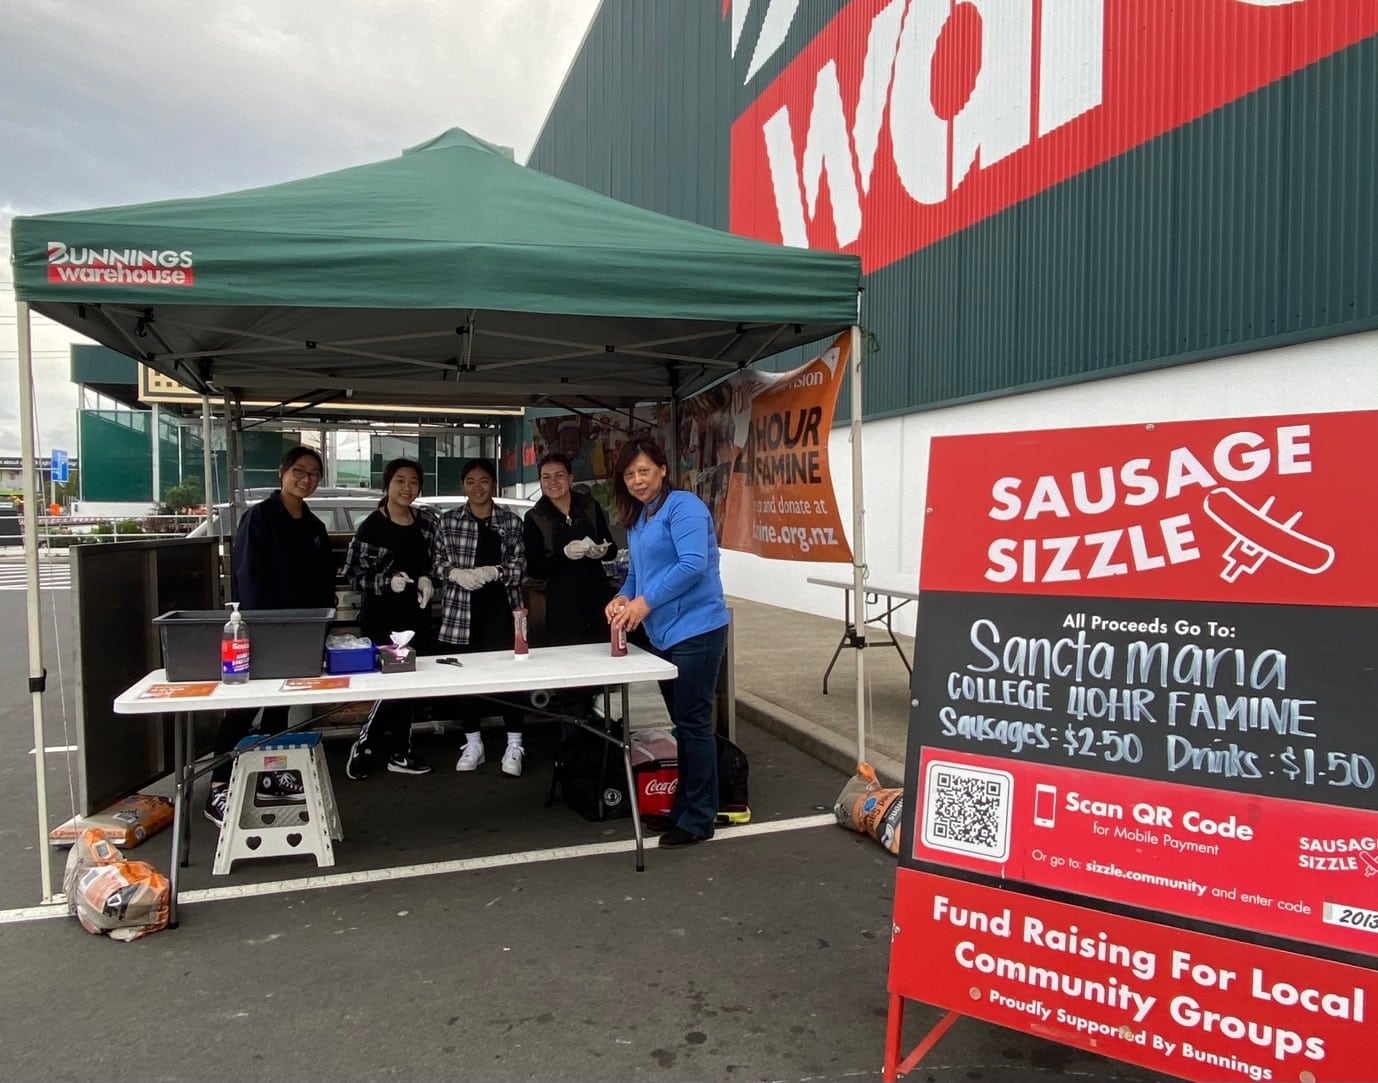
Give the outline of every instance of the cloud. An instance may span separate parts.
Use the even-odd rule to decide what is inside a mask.
[[[5,30],[0,36],[0,141],[6,166],[0,173],[0,213],[5,261],[0,282],[0,454],[18,454],[14,305],[8,290],[9,219],[14,216],[216,193],[269,184],[386,158],[456,125],[492,142],[513,147],[520,162],[528,153],[599,0],[385,0],[248,0],[206,5],[170,0],[19,0],[6,5]],[[67,382],[66,343],[77,340],[66,330],[37,320],[33,334],[41,427],[74,448],[75,391]]]

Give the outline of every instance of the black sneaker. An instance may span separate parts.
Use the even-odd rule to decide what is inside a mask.
[[[703,842],[706,836],[695,835],[679,827],[675,826],[659,837],[659,848],[671,848],[685,847]]]
[[[416,758],[410,753],[392,755],[387,762],[387,771],[392,772],[413,775],[424,775],[432,770],[431,766]]]
[[[256,786],[255,803],[259,805],[278,805],[305,802],[303,783],[299,772],[293,771],[261,772]]]
[[[356,740],[352,746],[347,760],[345,771],[348,778],[352,780],[364,780],[371,774],[373,766],[373,759],[371,751],[361,746],[360,742]]]
[[[228,786],[214,786],[210,789],[204,810],[205,817],[219,827],[223,827],[226,811],[229,792]]]

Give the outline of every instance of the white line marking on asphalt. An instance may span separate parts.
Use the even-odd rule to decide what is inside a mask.
[[[635,849],[634,838],[610,842],[553,848],[343,873],[310,876],[296,879],[180,891],[179,906],[234,899],[242,899],[492,869],[616,853],[629,853]],[[715,843],[837,824],[836,817],[830,812],[779,821],[751,823],[720,831],[711,841]],[[65,899],[60,897],[55,903],[0,911],[0,925],[68,916]],[[657,847],[650,844],[646,849],[653,852]]]
[[[66,746],[45,746],[44,753],[63,753],[76,751],[79,746],[75,745],[68,745]],[[36,749],[30,748],[28,755],[34,755]]]

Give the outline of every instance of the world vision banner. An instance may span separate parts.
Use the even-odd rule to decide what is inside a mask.
[[[817,359],[782,374],[740,373],[731,379],[732,458],[725,456],[712,468],[720,474],[709,502],[722,547],[776,559],[848,563],[852,558],[838,512],[829,468],[828,445],[838,388],[848,365],[849,336],[843,333]]]
[[[652,438],[668,451],[677,449],[671,472],[677,487],[694,492],[709,506],[720,547],[777,559],[850,562],[851,554],[836,506],[828,460],[828,445],[838,389],[847,366],[850,336],[842,334],[816,359],[787,373],[740,372],[680,404],[679,430],[676,434],[669,406],[639,407],[633,412],[552,415],[531,420],[533,462],[549,451],[560,451],[571,460],[575,482],[585,483],[605,508],[611,506],[611,473],[624,443],[631,438]]]

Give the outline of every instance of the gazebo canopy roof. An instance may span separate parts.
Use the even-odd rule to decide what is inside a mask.
[[[16,295],[34,310],[201,391],[269,401],[356,401],[408,406],[616,406],[686,395],[761,357],[832,335],[854,322],[861,267],[853,256],[770,245],[633,207],[515,163],[504,152],[456,128],[393,159],[267,187],[209,197],[16,218],[12,230]]]

